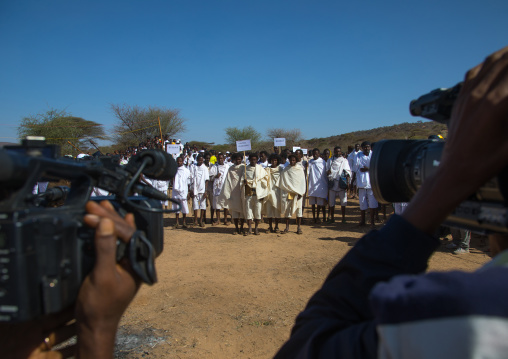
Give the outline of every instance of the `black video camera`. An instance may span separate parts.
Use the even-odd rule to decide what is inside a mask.
[[[103,189],[114,195],[106,197],[96,197],[96,201],[108,199],[122,215],[132,211],[138,229],[128,243],[118,241],[117,260],[127,258],[133,270],[143,282],[150,284],[157,282],[153,259],[163,251],[163,222],[161,201],[168,199],[166,195],[138,181],[141,173],[151,178],[168,181],[176,173],[176,164],[171,156],[159,150],[144,150],[132,158],[124,168],[110,158],[82,162],[59,156],[57,147],[45,144],[44,140],[31,138],[23,141],[22,146],[10,146],[0,150],[0,187],[2,192],[0,199],[0,322],[15,322],[26,321],[61,311],[74,303],[83,280],[93,267],[95,261],[94,242],[95,231],[83,224],[85,206],[94,187]],[[63,180],[70,182],[70,187],[54,187],[41,194],[32,194],[33,187],[39,182]],[[64,203],[59,206],[51,206],[56,200]]]
[[[379,202],[385,204],[399,202],[409,202],[423,182],[433,174],[439,165],[444,145],[444,141],[428,140],[383,140],[376,143],[372,156],[369,172],[373,191],[376,198]],[[467,229],[480,233],[487,233],[491,232],[508,233],[508,167],[502,170],[498,175],[488,181],[466,200],[461,203],[445,221],[445,225]],[[449,89],[437,89],[410,102],[410,113],[414,116],[420,116],[448,125],[454,104],[462,86],[462,82]]]

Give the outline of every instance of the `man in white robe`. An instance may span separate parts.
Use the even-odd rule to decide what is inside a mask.
[[[245,167],[242,163],[243,156],[240,153],[234,153],[231,158],[234,164],[229,169],[218,200],[223,206],[227,205],[231,214],[235,226],[235,230],[233,234],[237,235],[243,233],[243,228],[245,216],[244,211],[244,191],[241,190],[245,172]]]
[[[297,230],[297,234],[302,234],[301,225],[303,214],[303,195],[305,194],[306,186],[305,176],[303,166],[297,162],[297,156],[293,154],[289,156],[290,161],[290,165],[284,168],[280,177],[281,199],[281,216],[286,219],[286,227],[282,234],[289,232],[289,219],[296,213]]]
[[[212,206],[216,213],[217,222],[212,222],[212,225],[220,224],[220,213],[221,209],[224,209],[224,225],[229,225],[230,223],[227,218],[228,214],[228,205],[225,203],[219,200],[219,197],[225,182],[227,173],[230,166],[225,163],[224,155],[221,152],[217,157],[217,164],[210,166],[210,180],[212,183],[212,191],[213,195]]]
[[[172,199],[180,203],[181,207],[180,211],[176,212],[176,224],[174,228],[177,229],[179,228],[179,217],[181,211],[183,220],[182,228],[187,228],[186,217],[189,212],[188,204],[188,200],[190,197],[189,192],[190,176],[190,172],[184,165],[184,159],[181,157],[177,157],[177,171],[172,181],[173,185],[172,195]],[[176,210],[178,207],[174,202],[171,209]]]
[[[326,199],[328,195],[328,185],[326,173],[326,163],[324,159],[320,157],[320,153],[319,149],[315,148],[312,153],[314,158],[309,161],[309,169],[308,174],[309,178],[308,187],[309,203],[312,207],[313,218],[315,223],[321,223],[318,216],[321,208],[323,212],[323,220],[326,220],[326,210],[325,212]],[[317,217],[316,214],[316,204],[317,206]]]
[[[191,185],[191,196],[193,199],[194,221],[194,226],[198,225],[198,210],[201,210],[200,216],[199,227],[205,227],[206,204],[207,194],[207,190],[209,179],[209,171],[204,162],[204,158],[201,153],[197,158],[197,164],[190,167],[190,171]]]
[[[347,181],[351,176],[351,172],[348,161],[342,155],[341,148],[337,145],[334,149],[334,154],[327,162],[326,167],[328,179],[329,181],[333,181],[333,187],[329,189],[328,197],[329,209],[329,223],[334,223],[334,213],[337,196],[340,200],[342,216],[342,223],[346,223],[345,217],[347,200],[347,188],[340,188],[340,177],[345,174],[346,180],[346,184],[347,186]]]
[[[360,144],[355,144],[355,146],[352,150],[348,155],[347,159],[351,170],[352,170],[353,174],[350,180],[350,198],[352,198],[353,199],[357,197],[357,191],[358,193],[356,182],[356,176],[354,167],[356,162],[356,158],[361,151],[361,149]]]
[[[365,225],[365,211],[370,207],[371,225],[375,225],[374,221],[376,210],[378,207],[378,203],[374,196],[371,186],[369,172],[371,156],[372,156],[371,145],[369,141],[364,141],[361,146],[363,151],[357,155],[354,169],[356,174],[357,186],[359,190],[359,196],[361,215],[360,227]]]
[[[265,168],[269,175],[267,194],[263,202],[262,214],[269,220],[269,232],[274,233],[279,233],[280,231],[278,227],[279,221],[281,217],[281,199],[280,178],[283,168],[280,164],[280,157],[276,154],[272,154],[269,158],[270,165]],[[271,226],[274,221],[275,223],[275,227]]]
[[[269,175],[262,166],[257,164],[258,160],[258,155],[252,152],[249,156],[249,165],[245,167],[244,191],[245,200],[244,204],[246,220],[247,220],[248,230],[244,235],[248,235],[252,234],[252,225],[253,219],[255,224],[254,235],[260,235],[258,227],[261,219],[261,212],[263,199],[267,196],[268,192],[267,188]]]

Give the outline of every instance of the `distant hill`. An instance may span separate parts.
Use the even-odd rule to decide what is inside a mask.
[[[426,139],[431,135],[440,135],[446,138],[447,134],[447,127],[437,122],[426,122],[420,121],[415,123],[404,123],[391,126],[381,127],[368,130],[358,131],[321,138],[316,138],[300,141],[299,146],[303,148],[318,148],[322,150],[328,147],[331,151],[337,145],[342,147],[343,151],[347,150],[347,147],[365,141],[375,142],[384,139]]]

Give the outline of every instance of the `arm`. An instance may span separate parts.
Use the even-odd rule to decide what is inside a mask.
[[[369,296],[373,287],[380,282],[387,281],[399,274],[421,274],[426,268],[428,259],[438,244],[438,240],[430,236],[454,208],[486,181],[508,165],[508,125],[506,115],[508,111],[508,47],[491,56],[481,65],[468,72],[462,91],[454,107],[447,141],[440,164],[434,177],[426,180],[411,202],[402,217],[395,216],[379,231],[372,231],[361,239],[333,270],[320,290],[312,297],[304,311],[298,316],[290,339],[277,354],[281,358],[325,358],[339,356],[344,358],[377,357],[376,319],[369,303]],[[495,152],[490,148],[493,143],[497,146]]]

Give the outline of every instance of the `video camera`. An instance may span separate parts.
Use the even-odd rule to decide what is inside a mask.
[[[0,322],[16,322],[25,321],[61,311],[75,302],[81,283],[93,267],[95,261],[94,240],[95,231],[83,224],[86,201],[109,199],[121,216],[132,211],[138,229],[128,243],[117,241],[117,261],[127,257],[133,270],[140,279],[149,284],[157,282],[154,260],[163,250],[163,212],[171,212],[162,209],[161,201],[169,200],[166,195],[138,181],[141,173],[150,178],[167,181],[176,174],[176,163],[172,157],[160,150],[145,150],[134,156],[126,166],[122,167],[110,157],[79,162],[71,158],[60,158],[58,146],[46,145],[43,138],[28,138],[19,146],[10,146],[0,150],[0,260]],[[71,186],[52,187],[42,194],[32,194],[33,187],[39,182],[67,181]],[[114,195],[106,197],[89,197],[94,187],[103,189]],[[59,206],[51,206],[56,200],[64,203]]]
[[[435,173],[440,161],[444,145],[444,141],[428,140],[383,140],[376,143],[372,156],[369,172],[373,191],[376,198],[380,203],[409,202],[423,182]],[[508,234],[508,167],[502,170],[498,175],[488,181],[467,199],[458,206],[443,224],[449,226],[469,229],[479,233],[499,232]],[[449,89],[437,89],[410,102],[410,113],[414,116],[421,116],[448,125],[454,104],[462,87],[462,82]],[[468,181],[466,176],[463,181]]]

